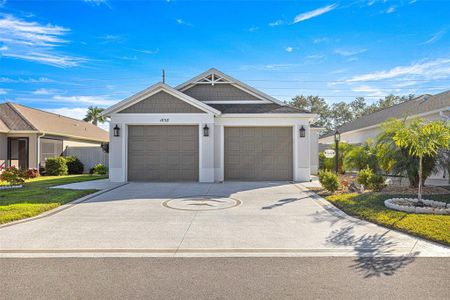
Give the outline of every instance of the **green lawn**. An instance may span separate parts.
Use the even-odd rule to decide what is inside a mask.
[[[450,216],[446,215],[438,215],[410,214],[388,209],[384,206],[384,200],[395,197],[405,197],[405,195],[384,195],[376,193],[369,193],[365,194],[346,194],[332,195],[325,198],[342,210],[351,215],[363,219],[391,228],[448,245],[450,245]],[[428,195],[424,197],[427,199],[443,201],[450,203],[450,194],[445,195]],[[411,198],[418,195],[410,195]]]
[[[65,184],[106,178],[105,176],[87,175],[81,175],[57,176],[44,176],[28,180],[22,189],[0,190],[0,224],[31,217],[81,197],[95,192],[97,190],[78,190],[56,189],[49,189],[48,187]],[[0,185],[5,184],[0,182]]]

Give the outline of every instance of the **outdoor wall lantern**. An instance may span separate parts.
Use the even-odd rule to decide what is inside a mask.
[[[306,134],[306,131],[303,125],[302,125],[300,129],[299,130],[301,139],[302,138],[304,138]]]
[[[335,139],[335,170],[336,174],[338,174],[339,168],[339,148],[340,136],[340,132],[337,130],[336,130],[334,135]]]
[[[209,128],[205,123],[205,126],[203,128],[203,135],[204,137],[208,137],[209,135]]]
[[[120,135],[120,129],[118,125],[116,124],[114,128],[113,129],[114,137],[119,137]]]

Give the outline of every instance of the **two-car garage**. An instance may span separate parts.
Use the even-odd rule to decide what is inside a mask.
[[[199,127],[194,125],[129,125],[128,130],[128,181],[199,181]],[[292,127],[224,127],[223,161],[224,165],[224,180],[256,181],[265,180],[293,180],[293,152]]]

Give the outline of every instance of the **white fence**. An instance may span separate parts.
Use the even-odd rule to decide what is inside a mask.
[[[101,147],[71,147],[67,146],[64,152],[64,156],[74,156],[78,158],[82,162],[84,166],[84,173],[88,173],[91,168],[98,164],[102,164],[107,167],[109,166],[109,162],[108,155]]]

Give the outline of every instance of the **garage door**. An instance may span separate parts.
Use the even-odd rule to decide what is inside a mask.
[[[198,126],[129,126],[128,131],[128,180],[133,181],[198,181],[199,160],[198,155]]]
[[[225,175],[225,180],[292,180],[293,176],[293,154],[292,131],[292,127],[225,127],[225,132],[224,141],[225,147],[224,151]]]

